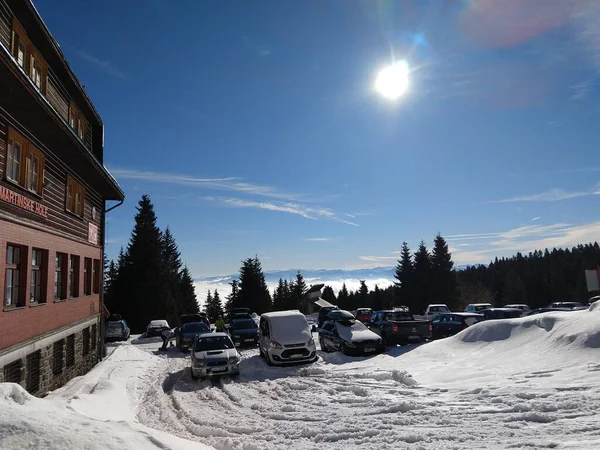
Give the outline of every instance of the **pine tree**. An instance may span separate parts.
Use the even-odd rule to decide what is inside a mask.
[[[211,291],[209,290],[206,297],[204,304],[204,311],[203,311],[207,316],[210,322],[213,323],[216,321],[215,315],[214,308],[213,300]]]
[[[337,306],[341,309],[348,309],[349,307],[349,293],[345,284],[344,282],[343,285],[337,296]]]
[[[356,308],[353,309],[370,307],[371,305],[368,288],[364,280],[360,280],[360,286],[356,296]]]
[[[438,233],[434,240],[434,246],[431,259],[432,263],[431,300],[435,303],[445,303],[453,312],[457,307],[457,285],[456,274],[454,271],[454,266],[448,246],[444,238]]]
[[[259,259],[256,257],[244,260],[240,269],[240,281],[239,298],[240,306],[250,308],[250,310],[259,314],[272,310],[272,302]]]
[[[372,293],[372,297],[371,308],[375,311],[382,310],[384,307],[383,295],[382,292],[377,285],[375,285],[375,289]]]
[[[291,290],[291,294],[290,309],[299,309],[301,301],[308,289],[302,274],[298,271],[296,275],[296,279]]]
[[[135,223],[127,249],[123,257],[123,262],[119,266],[119,273],[115,287],[115,300],[124,317],[129,323],[132,333],[142,333],[149,322],[155,319],[166,318],[169,313],[170,294],[164,274],[162,258],[161,232],[156,224],[156,216],[153,205],[148,195],[143,195],[136,208]]]
[[[187,266],[184,266],[180,274],[179,281],[179,286],[177,290],[179,296],[178,301],[179,309],[181,314],[193,314],[199,312],[199,307],[192,278],[189,270]]]
[[[284,282],[282,278],[280,278],[277,287],[274,292],[273,301],[273,311],[281,311],[286,309],[286,296]]]
[[[111,313],[115,312],[116,304],[114,294],[114,283],[118,276],[118,268],[114,261],[115,260],[111,260],[108,266],[108,269],[106,273],[104,289],[104,302],[106,307]]]
[[[182,298],[179,291],[180,287],[182,262],[180,258],[180,253],[174,238],[168,226],[161,236],[161,241],[164,275],[169,293],[169,315],[165,318],[171,323],[177,323],[183,309]]]
[[[321,297],[328,302],[335,305],[337,302],[336,296],[331,286],[328,285],[324,287]]]
[[[229,315],[233,309],[240,306],[239,280],[235,279],[229,283],[231,287],[231,293],[226,297],[225,310],[226,314]]]
[[[216,318],[215,320],[219,318],[219,317],[224,318],[224,312],[222,303],[219,295],[218,290],[215,289],[213,297],[213,300],[214,310]]]
[[[415,285],[415,274],[414,265],[408,244],[405,240],[402,245],[400,260],[396,266],[395,277],[396,280],[395,285],[396,298],[395,302],[399,305],[406,305],[413,311],[415,307],[414,291]]]
[[[422,313],[430,302],[432,277],[432,266],[431,257],[425,245],[424,241],[421,241],[418,249],[414,256],[414,279],[415,283],[414,288],[414,301],[408,305],[413,313]]]

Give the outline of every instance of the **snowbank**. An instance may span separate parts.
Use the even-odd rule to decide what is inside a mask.
[[[142,405],[144,383],[149,382],[149,374],[159,361],[150,354],[131,345],[123,345],[116,348],[112,355],[85,376],[71,380],[66,386],[42,399],[31,396],[19,385],[11,383],[0,383],[0,449],[116,449],[211,449],[201,444],[194,443],[142,425],[136,420],[136,412]]]

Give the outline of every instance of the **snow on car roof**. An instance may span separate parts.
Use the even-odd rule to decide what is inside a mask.
[[[229,334],[228,334],[224,332],[206,332],[198,335],[198,338],[211,337],[229,337]]]
[[[262,317],[270,318],[279,317],[288,317],[297,316],[299,315],[304,317],[304,315],[298,310],[286,310],[288,311],[283,311],[271,312],[263,314],[262,313]]]
[[[164,326],[169,327],[169,325],[167,321],[165,320],[152,320],[149,324],[149,326]]]

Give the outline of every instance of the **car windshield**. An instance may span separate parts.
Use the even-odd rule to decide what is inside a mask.
[[[203,323],[199,322],[195,322],[197,323],[191,323],[185,324],[182,328],[182,332],[185,333],[193,333],[206,332],[210,331],[207,325]]]
[[[491,305],[487,304],[483,305],[475,305],[474,308],[477,311],[481,311],[485,309],[491,308]]]
[[[476,317],[468,317],[463,321],[469,326],[471,326],[481,321],[480,318]]]
[[[234,345],[230,338],[226,336],[215,336],[213,337],[204,337],[196,341],[194,348],[194,352],[210,351],[228,349],[234,348]]]
[[[121,330],[122,328],[122,326],[121,322],[109,322],[107,325],[107,329],[112,330]]]
[[[402,311],[395,311],[386,314],[386,320],[391,321],[407,321],[414,320],[413,316],[410,313]]]
[[[429,311],[432,312],[448,312],[449,310],[447,307],[443,306],[432,306],[434,307],[430,307]]]
[[[369,315],[373,312],[369,309],[361,309],[357,310],[357,315]]]
[[[234,330],[257,329],[258,327],[254,320],[239,320],[241,321],[236,321],[231,324],[231,329]]]

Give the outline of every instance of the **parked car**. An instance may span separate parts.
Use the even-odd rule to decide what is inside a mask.
[[[127,324],[125,320],[121,319],[113,319],[109,318],[105,323],[105,342],[118,341],[125,341],[129,339],[130,335],[130,329]]]
[[[526,315],[532,311],[531,307],[529,305],[525,304],[507,304],[509,305],[505,305],[504,308],[508,308],[519,309],[523,312],[523,315]]]
[[[595,302],[600,300],[600,296],[594,296],[589,299],[588,304],[590,305]]]
[[[229,329],[229,333],[236,347],[249,346],[255,346],[258,344],[259,332],[258,326],[254,319],[236,319],[230,323]]]
[[[147,327],[146,333],[146,337],[161,336],[162,332],[166,330],[170,330],[171,328],[166,320],[152,320]]]
[[[569,308],[556,308],[544,307],[542,308],[538,308],[533,310],[527,314],[529,316],[547,312],[566,312],[573,311],[573,309]]]
[[[464,311],[467,312],[473,313],[477,313],[486,309],[494,307],[489,303],[476,303],[474,304],[470,304],[466,306]]]
[[[240,356],[235,348],[235,346],[229,335],[221,332],[217,333],[209,333],[197,334],[193,344],[191,358],[191,373],[193,379],[219,375],[239,375]]]
[[[431,322],[433,338],[435,339],[447,337],[454,335],[467,328],[475,324],[484,320],[483,315],[476,313],[456,312],[458,313],[445,313],[438,316]]]
[[[305,316],[297,310],[273,312],[261,315],[259,330],[259,354],[264,357],[269,365],[293,362],[313,362],[317,360],[316,347],[311,331]]]
[[[187,351],[192,345],[196,337],[201,334],[210,332],[210,327],[203,322],[190,322],[183,325],[177,329],[176,336],[176,345],[180,351]]]
[[[230,312],[227,317],[227,320],[230,324],[233,320],[244,319],[252,319],[252,317],[251,312],[249,308],[243,308],[239,307],[241,308],[233,308]]]
[[[571,309],[582,308],[586,308],[582,303],[578,302],[555,302],[551,304],[550,303],[549,308],[558,308]]]
[[[321,350],[326,351],[340,351],[344,354],[361,355],[379,353],[384,351],[385,347],[382,338],[367,328],[361,321],[357,320],[351,315],[345,317],[335,314],[337,311],[330,313],[330,317],[318,331]]]
[[[374,311],[370,308],[359,308],[354,315],[356,319],[357,320],[363,323],[368,322],[370,318]]]
[[[336,306],[333,306],[329,307],[321,307],[319,311],[317,326],[319,328],[321,327],[328,318],[328,315],[330,311],[336,310],[340,309]]]
[[[403,310],[382,310],[374,313],[368,323],[369,329],[381,337],[385,346],[418,342],[423,342],[431,337],[431,323],[426,320],[415,320],[413,316],[409,311]]]
[[[513,308],[491,308],[480,311],[483,316],[484,320],[492,320],[499,319],[516,318],[523,316],[523,311],[521,309]]]
[[[180,321],[182,325],[187,323],[198,322],[203,322],[210,327],[210,322],[206,314],[204,313],[195,313],[191,314],[185,314],[180,317]]]
[[[450,311],[446,304],[429,304],[424,312],[424,318],[430,321],[432,320],[440,314],[443,313],[449,313]]]

